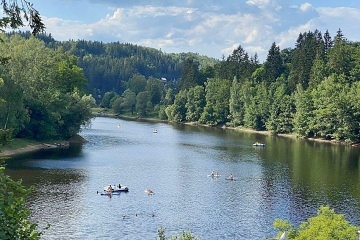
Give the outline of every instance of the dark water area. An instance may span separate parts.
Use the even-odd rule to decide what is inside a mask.
[[[22,179],[25,186],[33,185],[35,189],[28,202],[31,212],[31,218],[42,227],[49,223],[51,227],[44,232],[43,239],[155,239],[159,228],[164,227],[168,236],[183,231],[190,231],[201,239],[264,239],[275,236],[276,232],[272,225],[276,218],[287,220],[296,225],[315,215],[321,205],[328,205],[338,213],[344,214],[346,219],[355,225],[360,225],[360,149],[344,146],[249,133],[243,133],[222,129],[160,123],[129,121],[107,118],[95,118],[90,128],[83,129],[81,135],[89,142],[82,146],[73,146],[67,150],[44,151],[7,160],[7,173],[14,179]],[[129,192],[110,197],[97,194],[107,185],[120,184],[128,186]],[[219,172],[222,176],[214,178],[208,176],[213,170]],[[251,145],[255,142],[265,143],[265,147],[255,147]],[[229,174],[233,174],[237,180],[231,181],[225,179]],[[149,188],[156,194],[149,196],[144,192]],[[153,133],[153,129],[157,129],[158,133]]]

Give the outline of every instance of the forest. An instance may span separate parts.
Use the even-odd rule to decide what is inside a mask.
[[[160,51],[128,44],[113,43],[104,44],[85,41],[58,43],[78,57],[78,64],[84,69],[84,73],[89,80],[88,93],[95,94],[101,108],[110,108],[117,114],[128,114],[139,117],[153,117],[176,122],[190,122],[215,126],[220,125],[249,128],[260,131],[269,131],[274,134],[293,134],[301,137],[316,138],[352,143],[360,141],[360,53],[359,42],[349,42],[339,28],[334,37],[327,31],[323,34],[318,30],[300,33],[294,44],[294,48],[280,49],[275,42],[271,45],[265,61],[260,63],[256,53],[251,56],[240,46],[233,50],[232,54],[220,60],[216,60],[195,54],[165,54]],[[129,63],[129,68],[113,67],[112,62]],[[69,43],[83,46],[79,49],[66,47]],[[99,77],[94,77],[91,71],[99,71]],[[93,61],[98,64],[84,64]],[[123,72],[116,75],[116,71]]]
[[[30,32],[8,33],[2,37],[6,40],[0,45],[2,64],[1,77],[3,84],[0,90],[1,110],[0,124],[3,129],[11,129],[11,134],[16,137],[30,137],[38,139],[49,137],[70,137],[80,129],[73,126],[90,120],[88,107],[97,105],[105,109],[111,109],[117,114],[143,118],[152,117],[175,122],[189,122],[217,126],[243,127],[260,131],[269,131],[274,134],[292,134],[302,137],[310,137],[351,143],[360,142],[360,43],[348,41],[340,28],[332,38],[327,30],[323,35],[319,30],[300,33],[293,48],[280,49],[275,42],[271,45],[265,61],[260,63],[256,53],[251,56],[239,45],[230,55],[219,60],[193,53],[173,54],[150,48],[120,42],[106,43],[81,40],[57,41],[49,34],[39,34],[34,38]]]

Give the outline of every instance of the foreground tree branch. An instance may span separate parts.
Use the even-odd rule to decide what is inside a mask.
[[[32,29],[32,33],[35,34],[45,31],[45,26],[42,21],[40,14],[33,6],[33,4],[28,1],[24,0],[1,0],[0,4],[2,5],[4,17],[0,18],[0,31],[4,31],[5,28],[10,28],[14,29],[28,25]]]

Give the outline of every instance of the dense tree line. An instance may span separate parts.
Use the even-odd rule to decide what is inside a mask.
[[[190,121],[213,125],[224,124],[231,126],[242,126],[257,130],[267,130],[273,133],[294,133],[299,136],[320,138],[350,142],[360,141],[360,50],[359,43],[349,42],[339,29],[333,41],[327,30],[323,37],[319,31],[300,33],[294,48],[281,50],[274,42],[270,48],[265,62],[260,65],[256,56],[250,57],[240,45],[230,56],[206,70],[210,73],[204,83],[196,74],[190,73],[194,71],[192,67],[187,67],[188,71],[180,79],[178,92],[174,98],[174,102],[165,108],[166,117],[170,120],[179,122]]]
[[[1,37],[3,41],[0,45],[0,59],[2,59],[0,66],[0,114],[1,139],[2,143],[8,140],[13,136],[37,139],[59,138],[64,139],[70,138],[79,132],[81,125],[86,123],[90,119],[91,115],[90,106],[95,103],[94,99],[89,95],[85,95],[85,89],[87,82],[82,70],[78,65],[75,57],[60,50],[54,50],[45,46],[44,42],[32,37],[28,39],[24,39],[17,35],[7,37],[3,35]]]
[[[118,42],[106,43],[95,41],[78,40],[76,41],[57,41],[49,34],[37,34],[37,38],[43,41],[47,47],[54,49],[61,49],[77,57],[77,65],[82,68],[88,81],[87,88],[87,92],[92,94],[97,100],[101,100],[106,92],[114,91],[116,93],[121,95],[127,88],[127,81],[135,75],[143,75],[146,79],[150,78],[165,79],[170,82],[176,81],[180,78],[184,64],[188,58],[194,59],[196,63],[196,67],[200,67],[214,64],[217,60],[193,53],[181,53],[179,54],[165,53],[160,50],[136,45],[129,43],[122,43]],[[30,38],[32,34],[29,32],[12,32],[7,35],[19,34],[26,39]]]
[[[359,43],[347,41],[340,28],[333,39],[327,30],[324,35],[318,30],[300,33],[295,43],[295,47],[281,50],[274,42],[270,47],[266,60],[260,64],[256,53],[251,57],[240,45],[228,56],[219,61],[194,54],[166,54],[158,50],[138,46],[126,43],[107,43],[84,41],[74,41],[58,42],[52,39],[50,35],[39,35],[44,44],[55,51],[60,50],[76,55],[78,65],[84,69],[84,73],[89,82],[86,92],[97,98],[101,107],[111,108],[118,114],[128,113],[142,117],[157,116],[163,119],[179,122],[189,121],[212,125],[224,124],[235,127],[240,126],[257,130],[267,130],[273,133],[293,133],[300,136],[352,142],[360,140],[360,108],[360,82],[360,64]]]

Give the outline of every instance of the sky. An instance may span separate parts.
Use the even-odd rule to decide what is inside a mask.
[[[318,30],[323,34],[328,30],[333,39],[338,29],[342,30],[344,36],[350,41],[360,41],[360,0],[237,0],[29,0],[40,13],[45,24],[47,33],[52,35],[57,41],[76,40],[88,40],[93,41],[130,43],[154,48],[168,53],[192,52],[218,59],[229,56],[239,45],[251,56],[257,54],[261,62],[265,61],[272,42],[279,46],[281,50],[289,47],[294,48],[296,40],[300,33]]]

